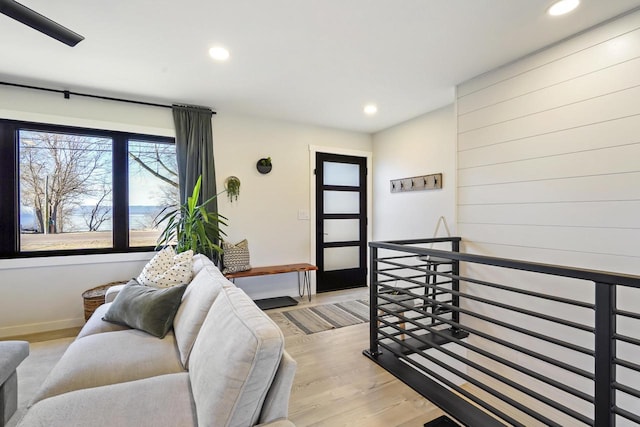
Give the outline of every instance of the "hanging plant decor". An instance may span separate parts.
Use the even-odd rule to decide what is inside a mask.
[[[269,173],[272,169],[272,162],[270,157],[266,157],[268,158],[263,158],[259,159],[256,165],[257,169],[261,174],[265,174]]]
[[[235,176],[230,176],[226,178],[224,185],[230,202],[237,201],[238,196],[240,192],[240,186],[241,184],[239,179]]]

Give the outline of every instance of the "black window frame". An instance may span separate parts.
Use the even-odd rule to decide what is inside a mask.
[[[6,119],[0,119],[0,259],[23,258],[120,253],[146,252],[155,250],[154,246],[129,247],[129,243],[128,144],[128,140],[138,140],[175,145],[175,138],[129,132],[41,123]],[[20,217],[19,133],[20,129],[45,132],[79,134],[90,136],[112,138],[112,204],[113,208],[112,225],[112,248],[96,248],[56,250],[20,251]]]

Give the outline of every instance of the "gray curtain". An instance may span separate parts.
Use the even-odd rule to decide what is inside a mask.
[[[202,175],[202,182],[200,203],[217,194],[216,185],[213,148],[213,140],[211,119],[213,114],[209,108],[173,105],[173,114],[176,133],[176,148],[178,164],[180,195],[180,202],[184,203],[193,190],[195,184],[199,176]],[[218,212],[217,199],[215,199],[207,205],[207,211]]]

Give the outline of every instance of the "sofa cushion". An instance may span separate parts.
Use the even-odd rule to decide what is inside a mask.
[[[77,339],[82,338],[82,337],[99,333],[110,332],[131,329],[128,326],[114,323],[103,320],[103,317],[111,305],[111,303],[107,303],[99,306],[85,324],[80,331],[76,338]]]
[[[150,426],[159,427],[198,426],[191,397],[188,373],[177,373],[123,383],[75,391],[52,397],[36,404],[29,410],[19,425],[23,427],[57,427],[80,426],[104,427],[121,426]]]
[[[220,292],[222,288],[221,280],[212,275],[211,268],[205,266],[196,276],[188,286],[182,299],[182,302],[174,318],[174,333],[184,368],[188,368],[188,360],[194,343],[206,316],[213,302]]]
[[[222,425],[227,426],[250,426],[257,423],[264,400],[278,368],[284,349],[284,339],[280,330],[270,318],[239,288],[224,288],[214,302],[204,322],[194,345],[190,358],[190,376],[193,395],[197,410],[198,423],[202,426]]]
[[[174,317],[181,303],[182,297],[186,289],[186,285],[177,286],[161,289],[142,285],[132,279],[118,294],[112,304],[103,316],[103,320],[121,324],[144,331],[159,338],[164,337],[172,326]]]
[[[0,387],[15,371],[18,366],[29,354],[29,343],[25,341],[0,341]],[[2,408],[0,406],[0,423],[2,422],[1,411]]]
[[[176,254],[172,247],[167,247],[159,252],[146,264],[141,273],[137,278],[138,282],[146,286],[163,287],[168,287],[190,283],[192,277],[193,251],[189,250],[181,253]]]
[[[192,274],[194,278],[205,266],[216,266],[209,258],[202,254],[193,254]]]
[[[86,336],[71,343],[66,351],[47,377],[34,398],[34,403],[46,398],[71,391],[136,380],[154,376],[184,371],[176,347],[172,331],[161,340],[137,329],[124,330]]]

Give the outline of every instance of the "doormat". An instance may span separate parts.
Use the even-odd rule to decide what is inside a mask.
[[[276,297],[256,300],[254,301],[257,306],[263,310],[272,309],[297,305],[299,303],[295,299],[289,296],[283,296],[281,297]]]
[[[368,322],[369,316],[369,308],[368,301],[364,300],[355,300],[345,302],[308,307],[290,310],[279,313],[299,329],[306,334],[312,334],[328,330],[340,328],[357,324]]]
[[[441,416],[437,418],[425,424],[424,423],[424,427],[458,427],[460,426],[448,417],[446,416]]]

